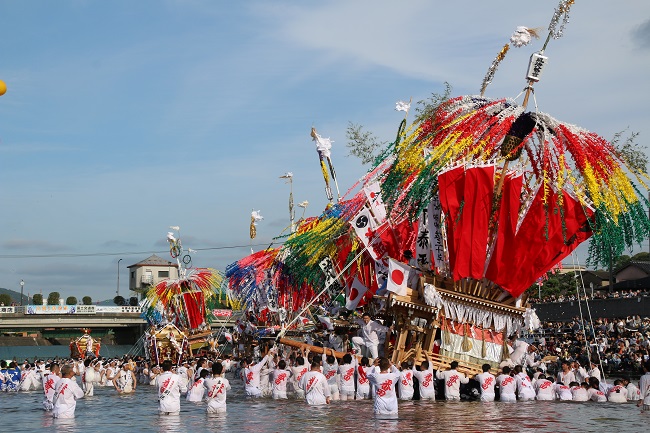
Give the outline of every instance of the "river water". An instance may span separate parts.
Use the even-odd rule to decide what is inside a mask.
[[[400,402],[398,420],[377,420],[373,414],[371,400],[335,402],[328,406],[316,408],[310,407],[302,400],[275,401],[270,399],[249,399],[244,396],[241,381],[231,380],[233,390],[228,393],[228,412],[224,415],[206,415],[204,403],[189,403],[182,398],[180,416],[158,416],[157,411],[157,396],[153,386],[140,385],[132,396],[120,396],[111,388],[95,387],[95,395],[78,400],[75,420],[55,420],[41,408],[42,392],[0,393],[0,432],[118,433],[127,432],[191,433],[210,432],[248,432],[253,433],[276,432],[288,433],[319,432],[391,433],[424,432],[554,432],[622,432],[629,433],[650,431],[650,413],[642,414],[635,404],[551,402],[492,403],[428,401]]]

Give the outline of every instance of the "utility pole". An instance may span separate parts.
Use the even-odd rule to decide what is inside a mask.
[[[124,259],[120,258],[118,261],[117,266],[117,286],[116,295],[119,296],[120,280],[120,262]]]

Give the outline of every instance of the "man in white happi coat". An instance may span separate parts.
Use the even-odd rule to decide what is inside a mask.
[[[365,347],[365,352],[364,354],[374,360],[378,357],[379,333],[387,333],[392,329],[382,325],[376,321],[371,320],[370,315],[366,313],[362,316],[362,320],[357,322],[360,327],[360,336],[351,338],[356,352],[358,355],[362,350],[361,346]]]
[[[243,367],[243,378],[245,382],[245,391],[247,396],[254,397],[262,397],[261,380],[261,370],[269,361],[272,357],[273,349],[266,355],[259,363],[254,363],[251,358],[247,358],[244,362]]]
[[[570,389],[573,401],[578,402],[585,402],[589,400],[588,387],[586,383],[580,384],[576,382],[572,382]]]
[[[555,400],[555,392],[554,387],[552,382],[546,378],[546,376],[542,374],[537,379],[533,385],[536,393],[536,399],[540,401],[550,401]]]
[[[517,383],[517,389],[518,399],[521,401],[526,401],[535,400],[536,394],[529,377],[526,372],[524,372],[521,365],[517,365],[514,370],[516,383]]]
[[[303,375],[299,383],[299,387],[304,391],[306,402],[310,405],[321,405],[330,404],[330,388],[325,377],[320,370],[321,368],[320,361],[315,357],[311,364],[311,369]]]
[[[272,399],[287,399],[287,386],[289,379],[291,375],[291,371],[286,368],[286,361],[282,358],[278,363],[276,369],[272,371],[270,375],[272,390]]]
[[[55,418],[75,418],[76,400],[84,396],[83,390],[79,387],[74,378],[75,374],[73,367],[69,365],[62,366],[61,373],[62,377],[56,384],[53,399],[53,408],[52,413]]]
[[[165,360],[162,364],[163,373],[156,377],[155,384],[158,390],[159,412],[162,415],[175,415],[180,413],[180,398],[181,392],[187,392],[187,387],[183,385],[180,378],[177,374],[172,372],[172,362],[169,360]]]
[[[516,402],[516,382],[515,378],[510,375],[510,367],[504,366],[502,369],[502,373],[496,378],[496,382],[499,386],[500,390],[500,401],[505,402]]]
[[[229,381],[223,377],[223,365],[219,361],[212,364],[212,377],[205,378],[204,385],[207,391],[206,395],[207,405],[206,409],[208,413],[226,413],[226,407],[227,391],[231,389]]]
[[[333,349],[331,349],[331,355],[326,355],[328,349],[324,348],[322,356],[322,372],[325,376],[330,387],[330,396],[331,400],[339,400],[338,369],[339,365],[334,353]]]
[[[401,364],[401,368],[399,382],[399,400],[412,400],[414,393],[414,387],[413,372],[406,361]]]
[[[43,381],[43,389],[44,393],[43,408],[47,411],[53,410],[53,400],[55,392],[56,385],[60,379],[60,368],[57,363],[53,363],[49,365],[49,373],[48,371],[44,374]]]
[[[640,391],[638,387],[631,382],[629,377],[625,376],[624,375],[621,379],[627,391],[627,400],[630,401],[636,401],[640,400]]]
[[[292,384],[295,393],[296,398],[304,398],[304,391],[299,387],[299,383],[303,375],[309,371],[310,366],[307,359],[308,359],[309,349],[305,352],[301,346],[301,355],[297,356],[295,360],[295,364],[290,367]]]
[[[464,373],[457,372],[458,362],[453,360],[450,364],[450,369],[446,371],[437,371],[436,376],[437,379],[442,379],[445,384],[445,398],[449,401],[460,401],[460,384],[467,384],[469,380]]]
[[[495,392],[496,378],[490,371],[491,365],[486,363],[482,365],[482,373],[477,374],[475,378],[479,383],[481,394],[480,401],[487,402],[493,402],[495,399]]]
[[[396,386],[400,379],[400,371],[386,358],[380,358],[368,375],[368,379],[375,389],[374,398],[374,411],[375,415],[380,415],[392,417],[397,417],[398,413],[398,401],[396,393]]]
[[[609,390],[607,394],[607,398],[609,402],[620,403],[627,403],[627,389],[623,385],[622,379],[615,380],[613,386]]]
[[[414,364],[412,371],[414,376],[419,382],[419,388],[420,398],[423,400],[435,400],[435,380],[433,367],[429,356],[427,352],[425,352],[426,360],[420,364],[420,371],[418,371]]]
[[[357,367],[357,362],[356,357],[354,358],[347,352],[342,359],[342,364],[339,365],[339,396],[340,400],[353,400],[355,392],[355,371]]]

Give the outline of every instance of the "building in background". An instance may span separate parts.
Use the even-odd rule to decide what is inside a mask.
[[[129,289],[139,293],[144,293],[151,287],[156,285],[161,281],[169,279],[179,279],[179,273],[178,264],[164,259],[155,254],[143,260],[127,267],[129,270]]]

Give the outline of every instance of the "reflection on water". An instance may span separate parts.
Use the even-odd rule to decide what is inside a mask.
[[[206,414],[205,404],[181,401],[181,415],[161,416],[157,415],[157,397],[152,386],[140,386],[134,395],[117,395],[112,388],[95,388],[95,395],[78,401],[75,420],[55,419],[41,409],[42,393],[0,393],[0,431],[13,433],[30,432],[82,433],[149,432],[169,433],[200,432],[247,432],[251,433],[278,432],[372,432],[385,433],[428,432],[433,430],[441,432],[487,432],[491,431],[524,433],[529,432],[647,432],[650,421],[650,414],[641,414],[634,404],[543,402],[502,403],[458,402],[400,402],[398,419],[376,419],[372,413],[372,401],[357,401],[337,402],[325,407],[311,408],[299,400],[277,401],[268,399],[248,400],[239,389],[229,393],[227,414]],[[233,387],[239,388],[241,384],[234,380]]]

